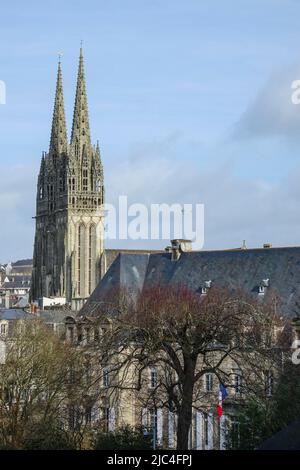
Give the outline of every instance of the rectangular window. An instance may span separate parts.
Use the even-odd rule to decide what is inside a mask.
[[[204,415],[204,432],[205,446],[208,446],[209,444],[209,432],[208,428],[209,426],[208,419],[208,415],[206,412]]]
[[[213,374],[211,373],[206,373],[205,376],[205,389],[207,392],[211,392],[213,387]]]
[[[109,379],[109,370],[107,367],[103,369],[103,387],[108,387],[109,385],[110,380]]]
[[[266,379],[266,387],[267,397],[271,397],[273,395],[274,389],[274,376],[272,371],[268,371]]]
[[[104,432],[108,432],[109,430],[109,418],[110,416],[109,407],[102,407],[101,412],[103,430]]]
[[[150,370],[150,388],[154,388],[157,387],[157,382],[158,384],[157,377],[157,369],[154,367],[153,366]]]
[[[2,335],[6,335],[7,331],[7,325],[5,324],[1,324],[1,329],[0,331]]]
[[[235,369],[234,372],[234,384],[233,382],[235,393],[237,394],[241,394],[242,392],[242,374],[240,369]]]
[[[87,424],[91,424],[92,420],[92,408],[91,406],[87,406],[85,409],[85,423]]]
[[[68,327],[67,328],[67,339],[71,342],[75,341],[74,340],[74,327],[70,326]]]
[[[158,425],[157,414],[157,410],[153,409],[149,411],[150,423],[150,431],[152,434],[152,438],[155,443],[155,447],[157,446],[158,440]]]
[[[231,421],[232,431],[232,442],[233,448],[237,448],[240,444],[240,425],[238,419],[235,417],[233,417]]]

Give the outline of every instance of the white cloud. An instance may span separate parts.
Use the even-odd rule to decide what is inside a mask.
[[[254,101],[248,107],[237,124],[234,134],[234,138],[244,138],[277,136],[283,136],[288,138],[299,139],[300,133],[300,105],[293,104],[291,98],[293,91],[291,87],[293,81],[300,79],[300,65],[291,65],[273,73],[265,85],[257,95]]]
[[[216,154],[209,164],[203,164],[205,152],[203,145],[198,142],[198,150],[192,157],[176,156],[178,147],[184,148],[184,137],[176,132],[159,140],[135,146],[128,157],[120,158],[112,164],[105,164],[105,181],[107,202],[116,202],[118,195],[127,195],[130,203],[205,203],[205,248],[224,248],[240,246],[244,238],[249,246],[259,246],[268,241],[276,245],[291,245],[300,243],[300,220],[299,216],[300,200],[300,169],[295,169],[280,181],[269,181],[264,176],[250,175],[242,177],[236,174],[235,164],[229,159],[220,160],[217,154],[224,151],[224,142],[214,150]],[[37,168],[22,166],[12,166],[0,167],[0,239],[0,262],[32,256],[33,247],[35,199]],[[145,241],[117,241],[108,245],[121,248],[132,247],[166,247],[167,241],[153,243]]]

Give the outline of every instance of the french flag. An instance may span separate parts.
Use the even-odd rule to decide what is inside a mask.
[[[224,384],[222,383],[220,383],[219,388],[219,394],[217,408],[217,413],[219,418],[222,416],[223,412],[223,405],[222,405],[224,398],[225,400],[228,395],[228,392]]]

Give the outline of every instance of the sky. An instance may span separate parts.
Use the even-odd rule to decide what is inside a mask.
[[[300,79],[300,0],[113,0],[19,1],[1,2],[0,55],[0,80],[6,84],[6,104],[0,104],[0,262],[31,257],[33,249],[35,202],[37,176],[42,151],[48,150],[55,88],[58,53],[62,53],[62,64],[65,102],[69,135],[71,127],[80,41],[83,41],[92,141],[99,140],[105,175],[106,201],[115,203],[119,195],[127,195],[129,202],[149,203],[203,203],[205,207],[205,249],[221,249],[241,246],[243,239],[250,248],[269,242],[275,246],[300,245],[300,106],[291,102],[291,83]],[[167,241],[116,241],[107,243],[108,247],[164,248]]]

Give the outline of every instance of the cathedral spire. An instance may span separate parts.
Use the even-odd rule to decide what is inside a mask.
[[[90,144],[90,134],[89,123],[88,108],[86,90],[84,70],[84,63],[82,45],[80,51],[79,63],[78,72],[76,92],[74,110],[72,130],[71,139],[71,145],[77,149],[76,153],[80,151],[81,156],[82,149],[85,144],[89,146]]]
[[[65,114],[64,105],[63,92],[62,79],[61,62],[59,57],[57,76],[56,90],[54,107],[52,125],[50,145],[49,153],[53,155],[58,155],[67,152],[67,135]]]

